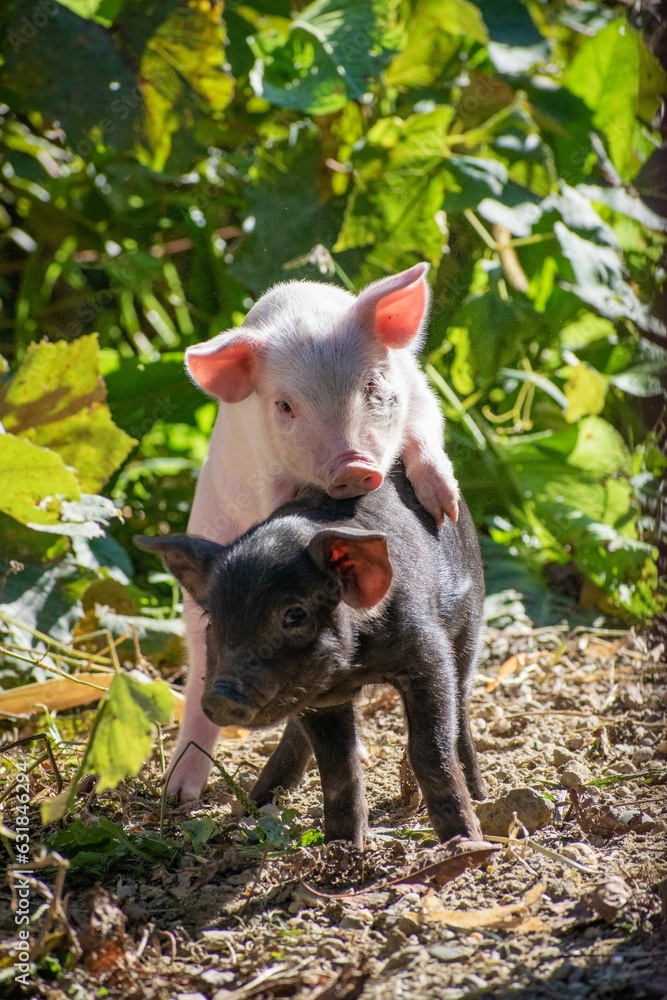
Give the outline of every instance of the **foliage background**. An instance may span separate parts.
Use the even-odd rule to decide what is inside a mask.
[[[183,530],[216,409],[183,376],[183,348],[240,322],[253,300],[272,282],[296,277],[338,282],[352,289],[423,259],[430,261],[435,301],[423,360],[447,416],[448,448],[482,536],[489,590],[502,592],[495,615],[519,613],[518,595],[536,621],[562,616],[564,598],[612,615],[649,619],[665,605],[656,570],[664,457],[658,447],[666,334],[659,312],[667,223],[665,159],[657,123],[666,76],[643,39],[641,15],[623,3],[436,0],[336,0],[214,3],[210,0],[10,0],[2,6],[0,86],[0,344],[7,363],[0,392],[0,554],[6,657],[0,683],[12,685],[28,671],[17,650],[39,644],[30,627],[63,639],[104,626],[119,634],[133,621],[145,651],[178,661],[178,610],[170,580],[130,546],[132,534]]]

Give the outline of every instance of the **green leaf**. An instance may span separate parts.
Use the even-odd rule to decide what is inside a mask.
[[[407,26],[407,40],[402,52],[395,57],[386,71],[386,81],[391,86],[426,87],[437,81],[445,67],[459,50],[462,40],[467,38],[484,45],[487,40],[487,34],[478,9],[466,0],[419,0]]]
[[[209,816],[184,820],[181,825],[181,829],[183,833],[191,842],[196,850],[206,844],[211,837],[216,835],[220,832],[220,828]]]
[[[652,315],[647,305],[641,302],[623,276],[622,262],[616,250],[609,246],[600,246],[580,237],[558,221],[553,228],[563,253],[570,265],[574,283],[569,287],[583,301],[594,307],[598,312],[612,320],[626,318],[635,322],[640,328],[657,333],[664,333],[666,329],[663,323]]]
[[[287,23],[282,34],[274,28],[257,34],[250,42],[256,60],[250,78],[255,94],[274,104],[318,115],[328,114],[340,110],[350,98],[359,98],[367,91],[371,80],[387,61],[392,36],[378,23],[371,0],[316,0]]]
[[[104,385],[99,376],[97,334],[90,334],[69,343],[65,341],[33,343],[29,345],[24,360],[15,375],[0,390],[0,419],[6,431],[18,434],[69,416],[95,403],[102,403],[105,398]]]
[[[68,554],[46,565],[23,565],[18,572],[8,574],[5,580],[0,607],[0,630],[9,635],[13,643],[26,649],[39,649],[38,663],[32,670],[32,680],[43,681],[50,675],[43,668],[53,664],[51,657],[45,656],[42,642],[27,629],[36,630],[60,642],[69,642],[75,622],[80,618],[83,610],[76,589],[76,584],[87,577],[72,554]],[[9,559],[15,557],[16,536],[8,534],[3,545],[3,556]],[[28,666],[21,662],[20,669],[23,679],[28,674]],[[5,662],[11,661],[11,653],[6,653]],[[8,567],[1,562],[3,576]],[[4,616],[11,618],[9,623]]]
[[[489,55],[496,69],[501,73],[516,75],[528,72],[536,63],[545,62],[549,53],[549,43],[538,31],[526,6],[521,0],[503,0],[502,4],[493,0],[478,0],[478,5],[482,13],[490,38],[488,45]]]
[[[119,467],[137,442],[115,426],[108,408],[105,404],[96,403],[77,413],[41,427],[25,431],[24,437],[59,454],[67,466],[75,470],[81,489],[90,493],[97,492]]]
[[[154,168],[162,170],[172,152],[172,146],[179,132],[186,151],[185,168],[191,163],[192,125],[206,113],[218,121],[227,108],[233,95],[234,81],[223,68],[222,51],[225,39],[220,6],[195,0],[164,0],[148,5],[142,0],[126,0],[126,5],[114,25],[119,51],[135,68],[141,99],[140,109],[145,112],[139,136],[150,151]]]
[[[342,204],[339,199],[328,197],[321,189],[318,173],[318,138],[311,129],[293,130],[297,141],[276,142],[270,151],[259,155],[256,167],[256,180],[249,189],[249,213],[252,223],[251,232],[232,264],[231,272],[257,294],[276,281],[295,277],[322,278],[313,266],[310,271],[286,272],[285,265],[296,258],[309,254],[316,245],[332,246],[341,222]]]
[[[133,437],[141,438],[159,421],[193,424],[195,411],[205,403],[205,397],[186,375],[182,353],[164,353],[155,361],[142,361],[136,358],[123,358],[115,351],[102,351],[102,364],[108,395],[108,404],[115,423]]]
[[[600,373],[585,363],[580,363],[570,369],[569,377],[564,387],[564,393],[568,401],[568,406],[564,416],[569,423],[574,423],[584,416],[600,414],[604,408],[607,389],[607,381]]]
[[[0,438],[0,476],[3,486],[0,496],[0,510],[24,524],[53,524],[58,521],[61,501],[66,500],[77,500],[80,496],[79,484],[73,473],[66,468],[61,457],[54,452],[37,446],[26,440],[10,434],[2,434]]]
[[[373,245],[373,260],[383,263],[388,272],[425,258],[436,265],[441,258],[444,240],[442,226],[438,214],[443,208],[444,191],[448,185],[455,194],[460,188],[446,168],[448,162],[445,158],[453,112],[451,108],[439,107],[434,111],[401,119],[380,119],[370,131],[367,142],[354,157],[355,187],[348,200],[344,220],[334,251]]]
[[[31,344],[17,373],[0,391],[0,419],[6,429],[51,452],[58,453],[67,468],[75,474],[80,488],[92,494],[100,489],[121,464],[136,442],[114,425],[105,402],[106,390],[99,374],[97,336],[93,334],[68,342]],[[33,472],[37,474],[38,462],[35,456]]]
[[[56,0],[81,18],[95,21],[106,26],[111,25],[122,9],[126,0]]]
[[[167,723],[172,716],[175,700],[167,684],[162,681],[144,683],[127,674],[116,674],[98,711],[99,722],[96,726],[87,759],[87,767],[100,777],[99,790],[113,788],[126,777],[136,775],[150,754],[152,746],[152,724],[157,723]]]
[[[635,31],[626,22],[619,18],[583,44],[567,69],[564,80],[567,88],[586,103],[593,113],[593,123],[606,137],[611,159],[623,179],[629,179],[634,171],[632,159],[632,146],[639,85],[639,40]]]
[[[127,150],[133,145],[133,124],[143,113],[143,99],[130,66],[116,47],[112,35],[99,24],[85,20],[63,7],[58,8],[57,15],[49,19],[48,27],[42,30],[24,31],[24,23],[31,25],[35,7],[31,0],[24,0],[16,6],[7,31],[10,44],[4,48],[4,63],[0,71],[0,91],[4,90],[16,112],[28,115],[37,111],[47,120],[59,122],[71,147],[84,157],[89,155],[97,138],[119,150]]]

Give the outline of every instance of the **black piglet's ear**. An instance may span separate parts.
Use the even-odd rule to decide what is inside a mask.
[[[205,608],[208,594],[211,572],[216,561],[225,547],[199,536],[181,535],[156,537],[134,536],[134,544],[143,551],[154,552],[160,556],[168,569],[192,598],[201,606]]]
[[[379,532],[369,532],[353,529],[323,529],[316,534],[308,545],[308,552],[319,569],[337,575],[342,585],[342,600],[351,607],[368,609],[378,604],[387,595],[393,576],[393,571],[388,552],[386,535]]]

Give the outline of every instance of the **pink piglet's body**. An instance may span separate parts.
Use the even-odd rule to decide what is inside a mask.
[[[291,282],[278,285],[262,296],[249,312],[242,326],[188,349],[185,363],[194,382],[221,402],[206,461],[197,484],[188,530],[225,546],[292,497],[303,484],[317,484],[338,500],[376,490],[397,457],[401,458],[418,499],[437,521],[458,518],[458,486],[443,447],[443,421],[439,405],[415,359],[427,318],[429,298],[425,263],[368,286],[358,297],[327,283]],[[178,760],[190,740],[212,753],[219,731],[205,716],[200,705],[206,684],[206,647],[201,610],[185,595],[184,609],[189,655],[185,714],[169,777],[169,791],[185,801],[200,797],[210,770],[210,761],[193,746]]]

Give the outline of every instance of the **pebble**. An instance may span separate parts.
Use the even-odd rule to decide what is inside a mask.
[[[340,949],[336,947],[331,941],[325,941],[318,946],[317,953],[320,957],[330,960],[338,958],[340,955]]]
[[[579,842],[573,842],[562,847],[560,853],[564,856],[581,864],[592,867],[596,867],[598,863],[597,854],[588,844]]]
[[[199,978],[209,986],[218,987],[222,987],[233,982],[236,977],[234,973],[230,970],[220,970],[212,968],[201,973]]]
[[[649,747],[638,747],[634,752],[632,756],[632,762],[637,768],[649,761],[653,758],[653,750]]]
[[[623,761],[612,767],[610,773],[627,774],[633,773],[636,769],[635,765],[628,761]]]
[[[591,778],[591,772],[587,765],[581,762],[575,760],[564,766],[559,772],[561,785],[567,788],[575,788],[587,783]]]
[[[494,836],[507,836],[513,820],[513,813],[516,813],[519,820],[527,829],[531,833],[550,822],[555,806],[530,787],[515,788],[497,799],[479,803],[475,806],[484,834]]]
[[[419,945],[405,947],[402,951],[391,956],[387,961],[381,970],[381,974],[397,969],[405,968],[414,964],[419,959],[422,949]]]
[[[468,973],[464,978],[463,982],[468,985],[476,989],[485,989],[488,985],[487,981],[480,976],[474,973]]]
[[[418,934],[422,928],[418,921],[413,917],[407,914],[403,914],[398,920],[397,925],[401,932],[408,937],[413,934]]]
[[[430,955],[434,958],[441,962],[453,962],[462,960],[470,957],[473,952],[469,949],[454,945],[447,945],[439,944],[433,946],[428,949]]]
[[[644,697],[638,685],[631,683],[623,686],[619,692],[619,699],[624,707],[628,709],[637,709],[643,707],[644,703]]]
[[[281,818],[281,812],[279,808],[272,803],[268,803],[261,807],[260,806],[259,812],[263,815],[268,816],[274,818]]]
[[[273,734],[265,737],[257,746],[257,752],[267,757],[271,755],[279,745],[281,734]]]
[[[559,746],[555,746],[553,750],[553,762],[556,767],[560,767],[575,759],[574,755],[571,751]]]
[[[361,929],[365,927],[369,921],[367,917],[361,913],[347,914],[340,922],[340,927],[344,929]]]

